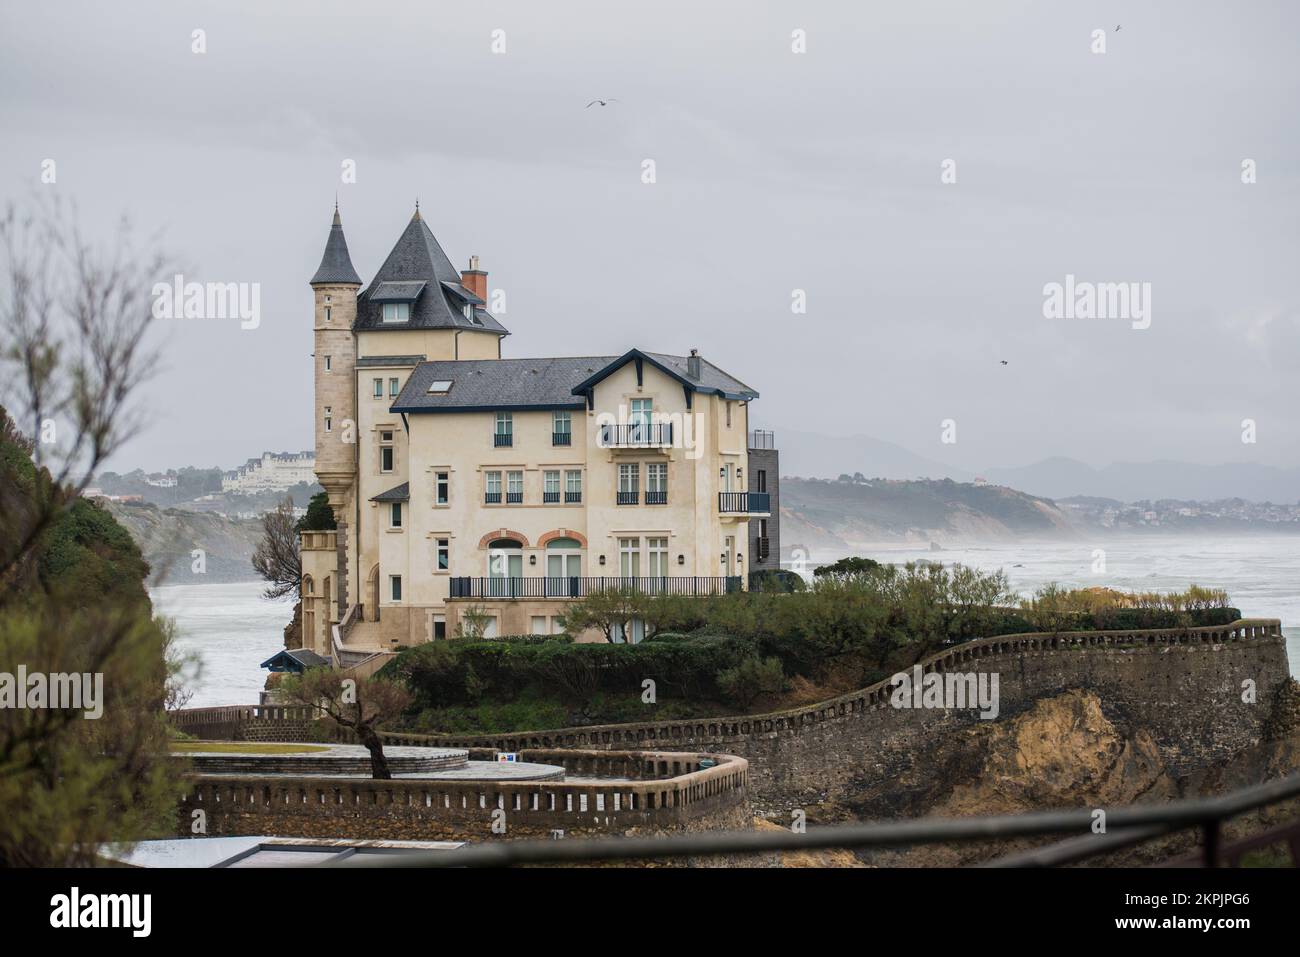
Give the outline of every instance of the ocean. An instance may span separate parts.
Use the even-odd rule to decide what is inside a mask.
[[[863,555],[895,564],[920,559],[948,564],[960,563],[986,570],[1005,569],[1014,590],[1025,596],[1050,581],[1073,587],[1106,586],[1126,590],[1181,590],[1192,584],[1224,589],[1246,617],[1279,617],[1283,624],[1292,674],[1300,677],[1300,538],[1280,535],[1245,538],[1141,537],[1103,540],[1097,543],[1061,542],[1005,543],[945,548],[940,551],[891,543],[861,550]],[[264,600],[260,581],[229,584],[163,585],[150,590],[158,611],[175,619],[180,629],[179,647],[201,661],[201,671],[190,680],[192,707],[256,703],[267,673],[257,666],[282,647],[283,631],[293,608],[290,602]],[[1093,573],[1094,548],[1105,549],[1105,573]]]

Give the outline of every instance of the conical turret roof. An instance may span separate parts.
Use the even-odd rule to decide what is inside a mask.
[[[336,204],[333,221],[319,268],[310,281],[311,285],[327,283],[350,284],[361,285],[362,281],[352,265],[345,236],[342,228],[340,215]]]

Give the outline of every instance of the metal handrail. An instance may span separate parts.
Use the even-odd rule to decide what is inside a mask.
[[[803,832],[725,831],[638,838],[617,837],[554,841],[512,841],[464,847],[449,851],[416,854],[374,863],[378,866],[415,867],[496,867],[532,864],[561,864],[606,860],[655,859],[711,855],[899,846],[960,841],[971,842],[1083,832],[1093,845],[1090,853],[1063,857],[1061,863],[1092,856],[1189,827],[1202,827],[1209,837],[1225,819],[1300,795],[1300,772],[1217,797],[1185,800],[1162,806],[1130,806],[1115,809],[1107,814],[1108,834],[1088,836],[1095,815],[1092,809],[1046,811],[1007,816],[906,821],[819,827]],[[1217,864],[1216,840],[1207,840],[1207,864]],[[1012,864],[1035,862],[1009,857]]]

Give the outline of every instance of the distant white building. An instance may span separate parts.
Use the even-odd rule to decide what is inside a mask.
[[[316,480],[315,471],[316,458],[313,451],[275,453],[265,452],[260,459],[251,459],[238,469],[225,473],[222,480],[222,492],[253,493],[268,491],[284,491],[299,483],[313,484]]]
[[[176,476],[172,474],[154,474],[146,476],[145,480],[148,485],[152,487],[167,488],[172,488],[177,486],[178,480]]]

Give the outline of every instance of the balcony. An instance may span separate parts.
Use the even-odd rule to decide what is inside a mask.
[[[775,450],[775,441],[774,432],[769,430],[751,430],[748,435],[748,448],[752,450]]]
[[[449,579],[449,599],[501,599],[514,600],[551,598],[578,599],[605,591],[620,590],[652,595],[710,596],[741,591],[742,581],[739,576],[700,577],[696,576],[630,577],[538,577],[453,577]]]
[[[719,511],[724,514],[744,514],[749,515],[756,514],[761,515],[770,513],[770,494],[755,492],[719,492]]]
[[[552,442],[553,446],[571,446],[572,442],[572,432],[553,432],[552,437]]]
[[[512,447],[513,443],[513,433],[494,433],[493,437],[494,441],[494,447],[499,448],[508,447]]]
[[[636,423],[623,425],[607,424],[600,426],[598,445],[603,448],[656,448],[673,446],[673,429],[671,421],[665,423]]]
[[[634,505],[638,504],[639,495],[637,491],[620,491],[616,492],[616,503],[619,505]]]
[[[565,493],[564,500],[566,504],[578,504],[582,502],[582,492],[580,491],[566,491]]]
[[[556,491],[543,491],[543,504],[554,504],[560,502],[560,492]]]

